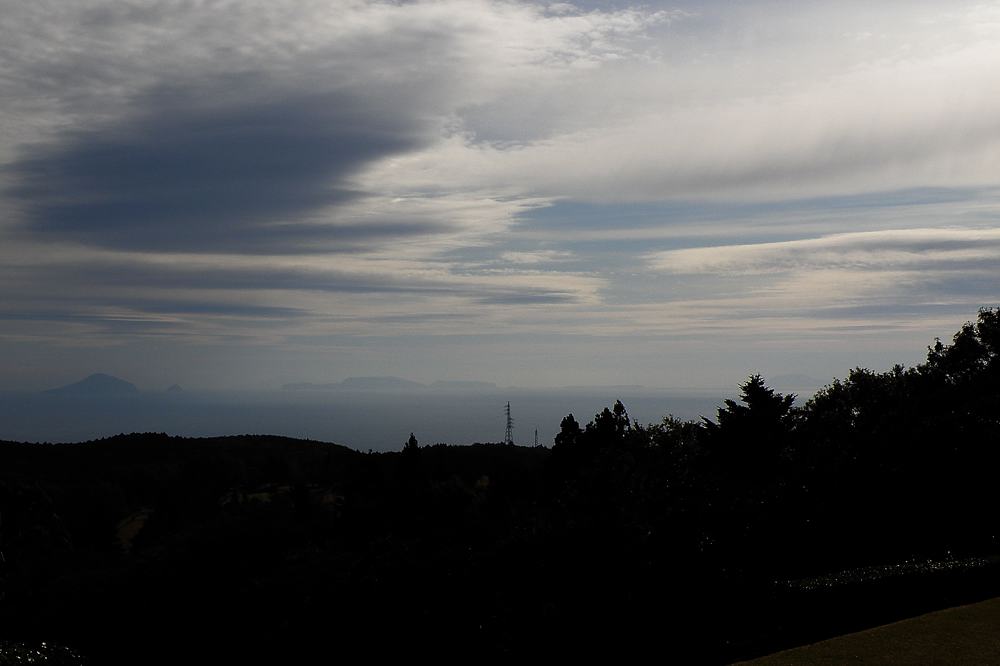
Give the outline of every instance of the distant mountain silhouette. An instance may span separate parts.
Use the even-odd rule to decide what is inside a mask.
[[[89,376],[78,382],[64,386],[46,390],[42,392],[51,395],[99,396],[117,396],[138,394],[138,389],[134,384],[107,374],[97,373]]]
[[[432,383],[431,387],[436,389],[463,390],[485,390],[498,388],[496,384],[492,382],[476,381],[456,381],[440,380]]]
[[[594,385],[570,385],[559,387],[560,390],[575,391],[592,391],[596,390],[605,391],[640,391],[648,388],[642,385],[602,385],[596,384]]]
[[[396,377],[388,376],[384,377],[351,377],[344,380],[341,384],[343,387],[353,389],[404,389],[425,388],[424,384]]]
[[[169,387],[166,390],[167,393],[175,394],[184,392],[184,390],[179,384],[174,384]]]
[[[350,377],[338,383],[325,383],[321,384],[311,383],[293,383],[283,385],[282,389],[295,391],[306,390],[403,390],[422,389],[427,388],[425,384],[391,376],[383,377]]]

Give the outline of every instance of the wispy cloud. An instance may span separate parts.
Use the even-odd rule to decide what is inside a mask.
[[[918,228],[845,233],[800,240],[705,247],[659,252],[648,257],[653,268],[670,273],[685,274],[713,273],[741,275],[806,270],[838,269],[876,272],[883,271],[914,270],[922,271],[983,269],[998,265],[1000,258],[1000,229]]]
[[[680,299],[663,309],[689,322],[724,322],[733,335],[763,336],[799,346],[831,345],[822,338],[837,331],[866,331],[866,335],[904,329],[913,332],[934,330],[936,334],[945,333],[984,304],[994,303],[1000,295],[1000,278],[994,268],[1000,264],[1000,231],[993,229],[943,228],[920,228],[834,234],[808,239],[693,248],[660,252],[646,256],[653,269],[673,279],[709,280],[712,288],[699,290],[694,298]]]
[[[512,251],[501,254],[500,259],[511,264],[521,264],[530,265],[553,262],[564,261],[572,258],[573,254],[567,251],[555,250],[537,250],[535,251]]]

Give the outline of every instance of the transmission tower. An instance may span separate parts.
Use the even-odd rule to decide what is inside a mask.
[[[505,409],[506,419],[505,444],[509,445],[513,445],[513,420],[511,416],[511,411],[510,404],[508,401]]]

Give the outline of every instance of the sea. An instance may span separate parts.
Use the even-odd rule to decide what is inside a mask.
[[[516,444],[550,446],[563,418],[571,412],[582,427],[598,413],[621,399],[632,419],[644,424],[660,422],[667,414],[682,419],[712,418],[724,399],[734,396],[721,392],[618,387],[536,389],[498,388],[453,390],[298,390],[211,392],[141,392],[131,395],[58,395],[42,393],[0,393],[0,440],[32,442],[80,442],[133,432],[162,432],[177,436],[198,437],[250,434],[266,434],[333,442],[361,451],[398,451],[412,432],[421,445],[504,442],[508,402],[513,425],[513,439]]]

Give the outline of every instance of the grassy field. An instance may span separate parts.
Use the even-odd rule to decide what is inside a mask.
[[[798,666],[859,663],[868,664],[1000,664],[1000,597],[974,604],[955,607],[778,653],[742,663],[758,666]]]

